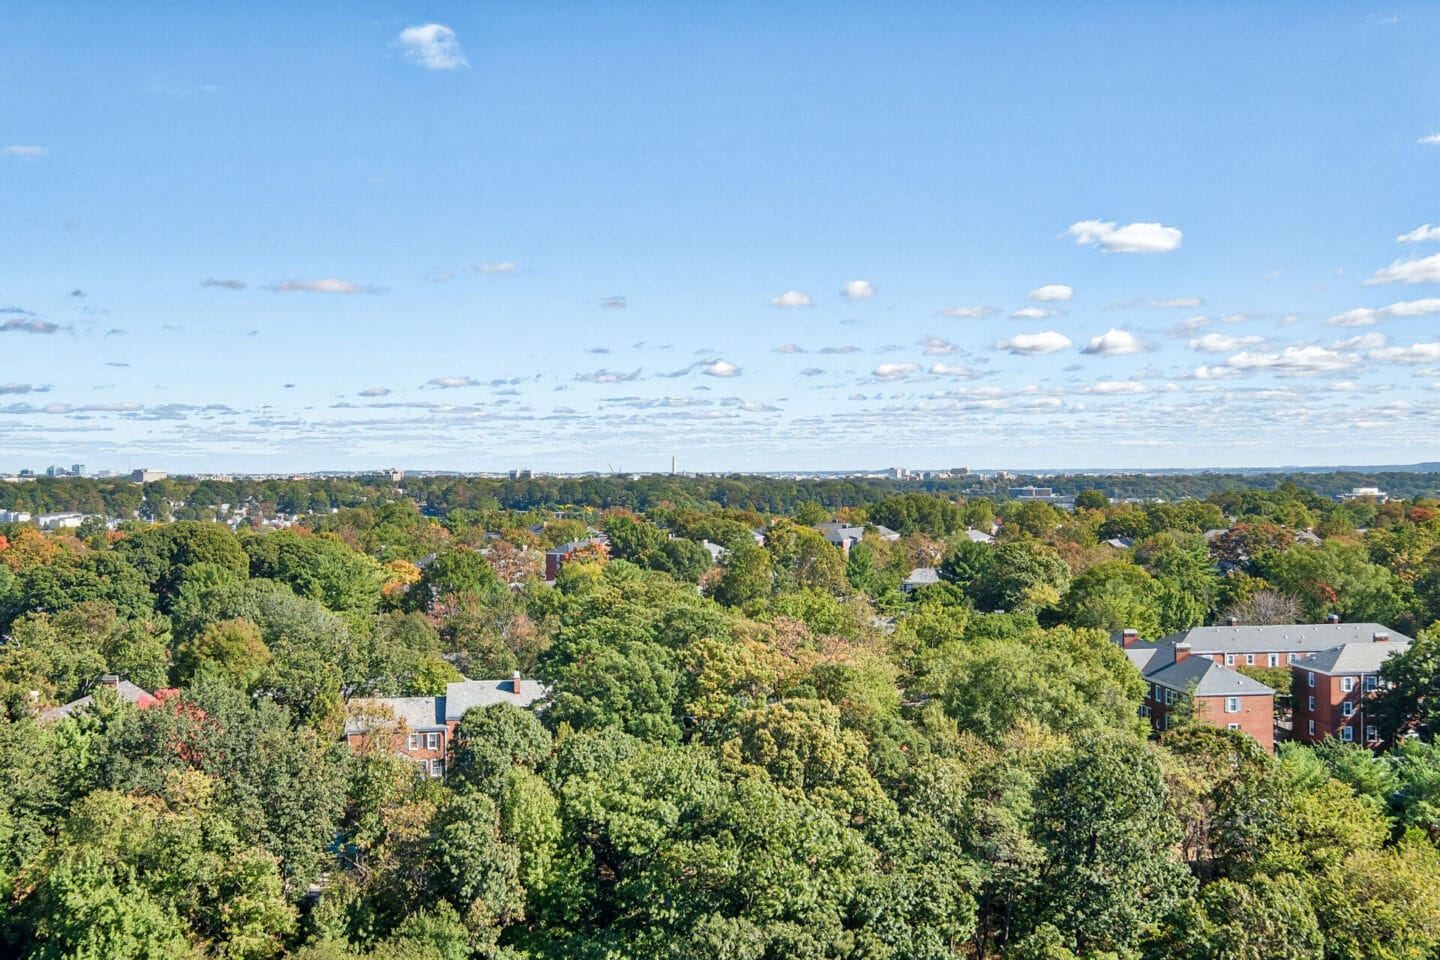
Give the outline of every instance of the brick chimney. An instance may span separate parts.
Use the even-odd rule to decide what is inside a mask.
[[[111,674],[102,676],[99,682],[101,686],[105,686],[114,689],[118,690],[120,682],[120,676]]]
[[[1235,616],[1227,616],[1225,619],[1225,625],[1229,627],[1235,627],[1239,625],[1239,619]]]
[[[1174,654],[1174,662],[1178,663],[1188,658],[1191,652],[1191,645],[1187,642],[1180,642],[1175,644],[1173,648]]]
[[[517,697],[521,695],[522,691],[522,680],[520,671],[513,671],[512,678],[512,691]]]
[[[1341,621],[1341,616],[1337,613],[1329,613],[1326,618],[1326,623],[1331,624],[1339,624]]]
[[[1373,634],[1372,640],[1377,643],[1384,642],[1388,642],[1390,639],[1390,635],[1388,631],[1378,631]]]
[[[1131,647],[1139,642],[1140,637],[1137,629],[1127,628],[1122,631],[1122,647],[1127,648]]]

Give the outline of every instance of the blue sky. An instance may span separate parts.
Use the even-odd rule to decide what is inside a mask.
[[[594,469],[767,469],[881,466],[1140,467],[1416,462],[1440,455],[1440,226],[1440,163],[1440,8],[1432,4],[430,4],[17,4],[0,14],[0,471],[82,461],[93,468],[258,471],[364,467]]]

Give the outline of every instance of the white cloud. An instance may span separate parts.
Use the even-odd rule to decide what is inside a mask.
[[[592,372],[579,374],[574,377],[574,381],[604,384],[631,382],[638,380],[641,372],[639,368],[630,372],[612,371],[603,368]]]
[[[1142,352],[1147,348],[1145,343],[1127,331],[1113,328],[1102,335],[1092,338],[1082,350],[1085,354],[1102,356],[1134,354]]]
[[[1029,320],[1042,319],[1058,315],[1058,311],[1046,308],[1034,307],[1026,307],[1017,310],[1011,313],[1011,317],[1017,319],[1025,319]]]
[[[373,289],[350,281],[336,278],[327,278],[313,281],[285,280],[275,285],[272,289],[278,292],[290,292],[301,291],[346,294],[353,294],[365,292],[374,292]]]
[[[1352,353],[1346,353],[1316,345],[1298,345],[1287,347],[1277,353],[1240,352],[1230,357],[1227,362],[1230,367],[1240,370],[1270,370],[1282,376],[1309,376],[1352,369],[1360,364],[1362,358]]]
[[[804,348],[797,344],[793,343],[787,343],[775,348],[775,352],[783,354],[798,354],[807,352]]]
[[[1150,388],[1143,383],[1136,381],[1102,381],[1091,386],[1084,392],[1100,395],[1132,395],[1150,392]]]
[[[1377,331],[1373,331],[1341,340],[1332,344],[1332,349],[1343,350],[1367,349],[1373,350],[1385,347],[1389,342],[1389,337],[1384,333]]]
[[[1429,298],[1419,300],[1394,303],[1384,307],[1372,308],[1356,308],[1330,318],[1328,323],[1333,326],[1347,327],[1370,326],[1384,319],[1421,316],[1440,312],[1440,298]]]
[[[1161,308],[1195,308],[1204,305],[1204,299],[1197,297],[1179,297],[1181,298],[1158,299],[1149,301],[1149,306]]]
[[[770,305],[778,307],[807,307],[813,305],[810,296],[798,291],[790,290],[771,298]]]
[[[1180,229],[1156,223],[1133,223],[1122,226],[1113,221],[1088,220],[1073,223],[1067,231],[1077,244],[1097,246],[1104,250],[1114,252],[1157,253],[1173,251],[1181,245],[1183,235]]]
[[[1188,345],[1190,349],[1202,352],[1228,352],[1260,344],[1264,338],[1257,336],[1248,336],[1238,337],[1220,333],[1211,333],[1189,341]]]
[[[939,313],[944,316],[956,318],[981,318],[995,313],[994,308],[986,306],[968,306],[942,309]]]
[[[846,283],[841,292],[846,299],[852,300],[870,299],[874,294],[874,288],[871,282],[867,280],[854,280]]]
[[[1055,331],[1046,331],[1033,334],[1019,334],[1011,338],[1000,340],[995,345],[996,349],[1004,350],[1017,355],[1039,355],[1055,353],[1070,348],[1075,344],[1069,338]]]
[[[1393,282],[1414,283],[1440,283],[1440,253],[1426,258],[1396,261],[1387,267],[1381,269],[1364,281],[1364,285],[1374,285]]]
[[[976,372],[966,367],[948,365],[942,362],[937,362],[929,368],[929,373],[933,375],[968,379],[977,376]]]
[[[380,397],[389,395],[392,391],[391,389],[379,386],[362,389],[358,395],[362,397]]]
[[[876,378],[885,381],[892,381],[902,379],[915,373],[919,369],[917,365],[912,363],[886,363],[876,367],[872,372]]]
[[[428,70],[454,70],[468,65],[456,34],[450,27],[436,23],[406,27],[396,38],[396,42],[402,49],[406,58],[412,62]]]
[[[1381,361],[1405,364],[1415,364],[1440,362],[1440,341],[1415,343],[1407,347],[1390,347],[1372,350],[1370,354],[1371,358]]]
[[[1395,239],[1401,243],[1411,243],[1431,241],[1440,241],[1440,228],[1427,223],[1409,232],[1400,235]]]
[[[519,268],[514,261],[501,261],[503,262],[484,263],[466,267],[467,272],[485,275],[498,275],[514,273]]]
[[[917,343],[923,347],[924,355],[947,355],[957,351],[958,347],[949,341],[938,337],[928,336],[921,338]]]
[[[481,386],[480,382],[469,376],[449,376],[433,378],[427,381],[427,385],[445,389]]]
[[[0,155],[11,156],[32,159],[42,157],[48,153],[48,148],[37,145],[14,144],[0,148]]]
[[[1435,133],[1422,137],[1416,142],[1423,145],[1440,145],[1440,133]]]
[[[1240,375],[1240,371],[1234,368],[1223,365],[1199,366],[1185,375],[1186,379],[1206,380],[1232,378]]]
[[[714,377],[727,378],[738,376],[741,372],[740,368],[722,359],[717,359],[705,365],[702,369],[703,374]]]
[[[1028,295],[1030,299],[1040,302],[1063,302],[1070,301],[1073,296],[1073,288],[1064,284],[1046,284],[1031,290]]]

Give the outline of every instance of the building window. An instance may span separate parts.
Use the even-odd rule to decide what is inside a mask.
[[[1377,675],[1372,674],[1364,676],[1363,687],[1366,692],[1374,692],[1378,686],[1378,679]]]
[[[1316,698],[1312,695],[1307,698],[1307,711],[1314,712],[1316,708]]]
[[[1287,656],[1287,663],[1295,663],[1298,659],[1298,655],[1294,653],[1288,653]]]
[[[1235,654],[1225,654],[1225,665],[1229,666],[1233,666],[1235,663]]]
[[[426,750],[435,750],[439,748],[439,733],[427,733],[425,736]]]
[[[1175,691],[1166,688],[1165,695],[1165,703],[1172,706],[1175,701]]]
[[[1353,742],[1354,738],[1354,732],[1353,727],[1346,725],[1341,728],[1342,741],[1347,742]]]
[[[445,774],[445,761],[439,759],[430,761],[430,776],[433,778],[443,778]]]
[[[1253,666],[1255,663],[1255,658],[1253,654],[1246,654],[1246,665]]]
[[[1241,709],[1241,698],[1237,696],[1233,696],[1225,698],[1225,713],[1238,713]]]
[[[1355,681],[1354,677],[1347,676],[1341,678],[1341,690],[1347,693],[1353,691],[1355,687]]]
[[[407,739],[407,749],[413,751],[419,749],[420,738],[418,734],[410,734]]]
[[[1232,722],[1227,724],[1227,729],[1232,730],[1239,731],[1241,728],[1241,724]]]
[[[1342,716],[1347,717],[1351,717],[1354,713],[1354,704],[1349,701],[1343,701],[1341,707]]]
[[[1141,718],[1152,718],[1152,708],[1148,705],[1141,705],[1139,709]]]
[[[1307,685],[1312,688],[1316,686],[1315,672],[1307,672]]]
[[[1279,666],[1279,655],[1273,653],[1268,655],[1267,661],[1268,667],[1274,668]]]
[[[1307,726],[1307,731],[1310,736],[1314,736],[1316,731],[1316,724],[1313,719],[1308,721]]]

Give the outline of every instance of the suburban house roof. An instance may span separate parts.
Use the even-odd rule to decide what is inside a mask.
[[[1124,647],[1123,651],[1133,664],[1143,673],[1147,670],[1160,649],[1158,645],[1144,641],[1133,643],[1130,647]]]
[[[914,568],[902,583],[906,586],[917,587],[927,585],[937,584],[941,581],[937,568]]]
[[[115,690],[119,698],[142,708],[154,705],[157,701],[154,696],[129,681],[108,676],[101,679],[101,684]],[[63,705],[52,707],[42,711],[41,718],[47,720],[56,720],[79,712],[93,703],[93,696],[88,695]]]
[[[345,734],[350,735],[365,733],[369,728],[369,720],[393,718],[415,732],[445,729],[444,697],[396,697],[392,698],[369,698],[351,702],[359,707],[359,712],[346,719]]]
[[[1377,641],[1373,640],[1346,643],[1322,652],[1312,654],[1297,661],[1293,666],[1323,674],[1363,674],[1376,673],[1388,658],[1410,649],[1410,642],[1402,640]]]
[[[967,529],[965,533],[968,539],[973,542],[982,543],[993,543],[995,538],[991,535],[974,529]]]
[[[470,708],[498,703],[507,703],[520,707],[527,707],[548,694],[548,688],[534,680],[520,680],[520,693],[515,692],[516,679],[498,680],[469,680],[447,684],[442,710],[445,721],[459,720]]]
[[[1267,696],[1275,694],[1273,689],[1238,672],[1206,658],[1192,655],[1177,662],[1164,663],[1143,673],[1147,681],[1172,690],[1181,691],[1190,690],[1192,683],[1194,696],[1243,696],[1252,695]]]
[[[609,541],[596,536],[564,543],[547,551],[547,555],[565,556],[576,550],[594,545],[604,545]]]
[[[1410,643],[1411,639],[1377,623],[1321,623],[1314,624],[1214,626],[1194,628],[1167,636],[1158,643],[1168,647],[1178,643],[1189,643],[1193,654],[1204,655],[1237,653],[1278,652],[1317,653],[1346,643],[1371,642],[1376,633],[1388,633],[1392,642]]]

